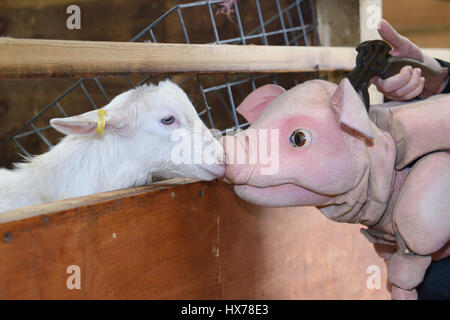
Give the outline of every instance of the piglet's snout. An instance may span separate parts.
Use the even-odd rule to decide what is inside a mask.
[[[228,181],[235,184],[244,184],[248,183],[250,170],[249,164],[248,147],[248,142],[245,135],[241,135],[231,136],[225,136],[220,139],[220,143],[221,143],[225,151],[225,163],[226,165],[225,176]]]
[[[211,134],[207,134],[203,136],[203,147],[202,151],[203,155],[203,162],[201,166],[204,169],[214,174],[215,176],[220,177],[224,176],[225,172],[225,153],[223,148],[221,144]]]

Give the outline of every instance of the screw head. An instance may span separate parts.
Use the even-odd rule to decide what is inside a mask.
[[[5,233],[4,234],[4,242],[6,243],[10,243],[12,241],[13,237],[11,233],[7,232]]]

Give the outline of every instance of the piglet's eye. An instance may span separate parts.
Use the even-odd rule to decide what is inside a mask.
[[[311,136],[309,132],[307,130],[303,129],[298,129],[300,130],[295,130],[291,135],[289,141],[290,139],[290,144],[294,147],[303,147],[307,145],[311,142]]]
[[[165,125],[169,125],[173,123],[175,120],[174,116],[169,116],[161,119],[161,123]]]

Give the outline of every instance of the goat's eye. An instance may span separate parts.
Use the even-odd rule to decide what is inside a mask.
[[[175,120],[174,116],[169,116],[161,119],[161,123],[165,125],[169,125],[173,123]]]
[[[309,132],[307,130],[303,129],[298,129],[293,132],[290,137],[290,144],[294,147],[303,147],[307,145],[311,142],[311,136]]]

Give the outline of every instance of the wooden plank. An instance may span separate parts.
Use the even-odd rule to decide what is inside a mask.
[[[0,38],[0,78],[84,77],[119,75],[126,75],[131,73],[156,74],[255,73],[290,72],[299,72],[323,70],[349,70],[354,66],[356,54],[354,48],[265,46],[253,45],[244,46],[238,45],[214,45],[147,43],[81,41],[44,40]]]
[[[207,183],[197,183],[143,193],[139,192],[119,199],[102,199],[95,203],[83,204],[87,197],[79,198],[79,207],[56,212],[52,209],[47,213],[21,220],[0,224],[0,235],[7,235],[0,245],[0,254],[3,262],[0,267],[0,299],[115,299],[141,299],[145,298],[160,299],[202,299],[219,297],[219,285],[217,281],[217,257],[214,250],[217,246],[217,216],[215,204],[215,194],[211,192],[199,193],[207,188]],[[81,289],[68,290],[66,283],[69,276],[66,271],[70,265],[77,265],[81,272]]]
[[[222,275],[221,279],[223,296],[229,299],[389,299],[390,295],[387,286],[387,275],[385,263],[376,253],[372,245],[359,232],[361,225],[338,223],[329,220],[314,207],[265,208],[254,206],[238,198],[233,194],[232,186],[226,186],[230,192],[219,192],[219,202],[224,206],[221,212],[220,226],[221,234],[220,251]],[[367,285],[368,274],[366,269],[370,266],[380,267],[380,289],[369,289]]]
[[[314,71],[318,69],[326,71],[341,70],[349,71],[355,64],[356,51],[352,48],[344,47],[308,47],[216,45],[142,43],[80,41],[44,40],[30,40],[2,38],[0,42],[0,78],[40,78],[126,75],[131,73],[154,74],[195,74],[218,73],[270,73],[299,72]],[[441,50],[442,54],[448,56],[448,50]]]
[[[90,195],[83,197],[71,198],[53,202],[40,204],[7,211],[0,214],[0,224],[13,221],[19,220],[51,213],[71,209],[75,209],[79,207],[98,203],[104,201],[113,200],[119,200],[125,197],[133,196],[152,191],[166,189],[164,188],[196,182],[200,180],[196,179],[190,178],[175,178],[162,181],[155,182],[150,185],[110,191]]]
[[[385,263],[377,256],[370,243],[360,234],[356,225],[339,224],[328,220],[312,208],[262,208],[247,203],[235,196],[232,186],[221,182],[197,182],[149,190],[137,189],[117,191],[123,196],[113,197],[107,196],[94,199],[90,196],[73,199],[79,205],[58,211],[58,202],[30,217],[0,224],[0,234],[3,238],[0,244],[0,299],[235,299],[297,299],[310,298],[333,299],[376,299],[387,298]],[[366,285],[368,265],[378,265],[381,271],[381,286],[379,290],[369,290]],[[65,272],[69,265],[79,265],[81,273],[81,289],[69,290],[65,284],[70,275]]]

